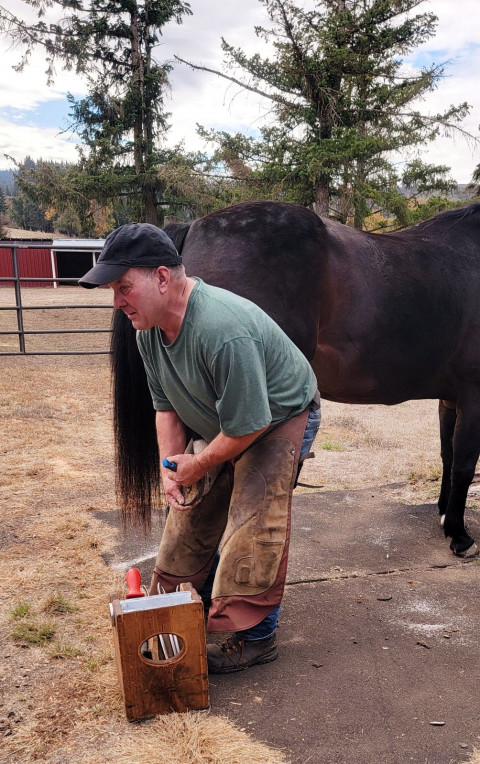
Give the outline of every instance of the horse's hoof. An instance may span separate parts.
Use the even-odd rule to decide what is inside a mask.
[[[457,551],[453,548],[452,550],[456,556],[465,559],[472,558],[478,556],[479,552],[477,545],[474,542],[469,548],[463,551]]]
[[[444,527],[446,515],[445,514],[441,514],[443,515],[440,515],[440,524],[443,528]]]

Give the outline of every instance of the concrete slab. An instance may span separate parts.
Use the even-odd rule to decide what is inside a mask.
[[[479,739],[478,688],[480,613],[478,606],[479,561],[458,561],[449,551],[434,506],[410,506],[396,501],[394,487],[383,487],[375,490],[303,493],[295,496],[289,573],[278,636],[280,653],[278,661],[234,675],[210,677],[212,712],[225,714],[259,740],[284,749],[294,764],[403,764],[449,764],[463,761]],[[157,541],[153,534],[142,542],[125,539],[110,556],[113,564],[129,563],[155,550]],[[479,513],[467,511],[471,535],[480,539]],[[153,561],[145,558],[141,564],[148,579]]]
[[[469,567],[415,571],[414,579],[409,573],[346,579],[288,586],[279,631],[280,658],[274,663],[230,676],[212,676],[210,682],[213,712],[223,712],[258,738],[286,750],[295,764],[348,764],[403,764],[407,763],[448,764],[464,760],[461,755],[479,740],[477,671],[478,667],[478,567],[474,564]],[[443,726],[433,726],[431,722],[443,722]]]
[[[431,565],[443,565],[452,563],[452,556],[440,525],[437,507],[433,505],[415,505],[401,504],[395,500],[395,486],[383,486],[379,488],[354,491],[324,492],[295,495],[292,511],[292,537],[288,580],[292,582],[365,572],[384,573],[424,563]],[[479,518],[469,517],[473,534],[478,536]]]

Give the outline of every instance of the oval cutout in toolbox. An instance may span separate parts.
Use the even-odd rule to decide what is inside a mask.
[[[167,662],[178,658],[184,652],[185,648],[184,640],[178,635],[170,633],[154,634],[141,644],[139,652],[143,660],[148,663],[157,664],[163,664]]]

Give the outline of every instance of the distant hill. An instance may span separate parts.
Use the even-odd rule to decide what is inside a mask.
[[[471,184],[458,184],[458,190],[454,195],[453,193],[453,198],[458,199],[468,199],[472,197],[472,190],[466,190]]]
[[[467,190],[470,184],[460,183],[459,182],[457,190],[445,195],[452,200],[469,200],[473,195],[472,190]],[[403,196],[411,196],[416,194],[417,190],[415,186],[407,188],[403,186],[398,186],[398,192]],[[430,196],[442,196],[442,192],[430,192],[428,193],[421,194],[422,198],[427,198]]]

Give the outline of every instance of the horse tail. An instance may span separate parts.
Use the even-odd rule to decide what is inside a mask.
[[[112,322],[111,359],[116,480],[116,489],[124,524],[140,522],[148,529],[150,522],[151,507],[160,497],[159,464],[156,436],[154,412],[142,360],[136,344],[136,335],[130,321],[121,310],[116,310]]]
[[[122,519],[125,525],[139,523],[148,528],[150,524],[152,506],[160,504],[162,500],[158,449],[155,424],[155,415],[143,363],[136,342],[136,333],[129,320],[121,310],[116,310],[112,319],[111,360],[115,457],[115,481]],[[165,229],[180,253],[189,228],[189,224],[169,224]]]

